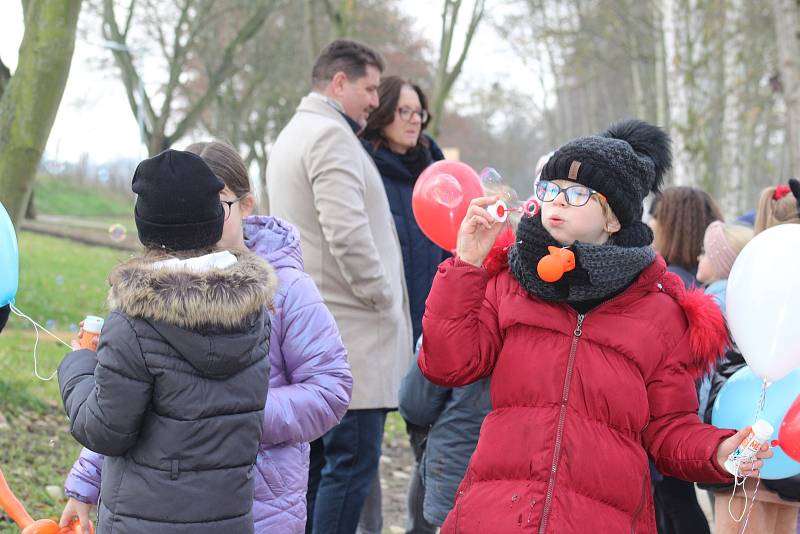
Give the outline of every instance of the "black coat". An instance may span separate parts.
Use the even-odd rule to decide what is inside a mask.
[[[269,378],[269,318],[267,312],[276,285],[274,272],[265,262],[248,253],[242,253],[237,264],[223,271],[211,270],[203,273],[174,269],[155,269],[145,260],[131,262],[112,272],[109,304],[112,312],[104,324],[96,354],[85,349],[68,354],[59,368],[59,382],[73,437],[89,449],[107,456],[103,467],[98,512],[98,534],[156,532],[164,534],[236,532],[253,533],[254,464],[259,450]]]
[[[366,140],[361,140],[374,161],[381,175],[397,231],[402,253],[405,277],[409,298],[410,311],[415,343],[423,331],[421,323],[427,297],[438,265],[450,255],[427,238],[419,227],[412,212],[412,192],[417,179],[422,171],[432,162],[444,159],[442,152],[433,140],[429,139],[430,149],[420,145],[407,156],[401,156],[392,152],[387,148],[374,149],[372,143]]]

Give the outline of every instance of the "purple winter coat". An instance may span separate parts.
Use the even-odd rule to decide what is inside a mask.
[[[256,216],[245,219],[246,246],[252,251],[269,262],[277,270],[278,288],[271,313],[272,329],[270,343],[270,384],[265,408],[261,448],[258,454],[253,511],[256,533],[294,534],[304,532],[306,520],[306,496],[309,456],[309,442],[319,437],[339,422],[349,405],[352,387],[352,376],[339,332],[314,283],[304,271],[299,238],[294,228],[287,222],[269,216]],[[65,488],[68,495],[95,504],[98,499],[103,456],[84,448],[66,479]]]

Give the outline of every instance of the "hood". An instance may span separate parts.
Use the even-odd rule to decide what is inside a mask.
[[[279,269],[288,267],[303,270],[303,262],[299,237],[295,228],[289,223],[276,217],[266,216],[251,216],[244,220],[245,243],[248,249],[260,257],[266,259],[275,269]]]
[[[226,269],[213,269],[199,273],[184,269],[153,269],[151,259],[136,258],[115,268],[109,277],[108,305],[111,310],[150,322],[169,344],[204,375],[215,377],[230,375],[253,363],[267,353],[256,349],[268,340],[269,328],[267,309],[271,304],[277,283],[274,271],[266,262],[251,253],[236,251],[238,263]]]

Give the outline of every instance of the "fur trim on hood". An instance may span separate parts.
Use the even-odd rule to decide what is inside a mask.
[[[252,321],[252,317],[270,306],[277,287],[277,280],[274,270],[267,262],[246,251],[232,251],[239,262],[226,269],[212,269],[205,272],[195,272],[185,269],[166,268],[158,269],[151,266],[157,259],[142,257],[136,258],[115,268],[109,276],[110,289],[107,300],[110,309],[135,317],[162,322],[190,330],[209,328],[235,332]]]
[[[674,299],[681,307],[689,323],[689,343],[691,354],[693,359],[689,368],[691,372],[697,376],[710,372],[716,362],[732,344],[724,317],[712,296],[698,289],[686,290],[680,278],[673,273],[666,273],[662,280],[664,291]]]

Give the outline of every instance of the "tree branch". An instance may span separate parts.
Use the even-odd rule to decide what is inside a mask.
[[[207,89],[203,96],[194,103],[184,117],[176,127],[172,134],[165,138],[165,144],[170,144],[184,135],[195,123],[213,97],[217,90],[227,77],[227,73],[233,67],[233,59],[240,46],[252,38],[263,25],[272,7],[272,3],[259,8],[256,12],[239,31],[235,38],[227,45],[218,68],[210,75]]]
[[[172,48],[172,57],[167,56],[169,68],[169,78],[166,86],[164,90],[164,99],[162,103],[159,119],[155,132],[164,132],[166,127],[167,122],[171,114],[171,105],[181,72],[183,67],[186,50],[185,46],[181,42],[181,38],[189,17],[190,0],[185,0],[181,10],[178,22],[175,27]],[[159,33],[161,32],[160,23],[159,26]]]
[[[106,39],[124,46],[125,50],[111,49],[115,61],[121,72],[121,78],[125,88],[130,108],[135,116],[139,115],[136,97],[141,81],[139,74],[134,66],[131,52],[127,47],[125,37],[120,31],[115,18],[113,0],[104,0],[103,19],[103,32]],[[148,139],[152,134],[151,127],[156,124],[156,117],[149,97],[145,91],[140,91],[146,119],[145,132]],[[128,9],[133,10],[136,1],[132,1]]]
[[[449,94],[453,84],[460,74],[468,52],[477,29],[483,17],[485,10],[485,0],[476,0],[473,9],[472,17],[471,18],[463,47],[459,57],[455,65],[452,70],[448,75],[446,83],[446,94]]]
[[[124,32],[122,32],[122,35],[126,40],[130,29],[132,20],[133,18],[135,5],[137,0],[131,0],[128,9],[128,13],[125,24],[124,28]]]

